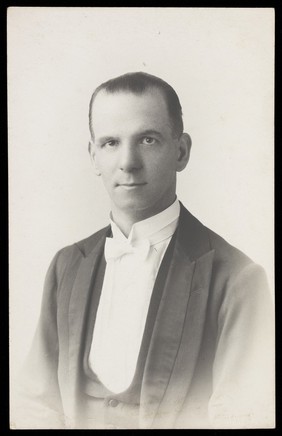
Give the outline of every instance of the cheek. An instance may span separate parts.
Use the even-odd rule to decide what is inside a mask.
[[[98,156],[96,160],[97,166],[101,172],[101,174],[108,178],[113,172],[114,164],[113,166],[112,159],[99,156]]]
[[[174,162],[174,156],[166,156],[161,159],[152,159],[151,164],[151,173],[153,177],[157,179],[161,179],[161,183],[165,183],[167,179],[170,179],[170,176],[174,174],[176,170]]]
[[[102,180],[105,186],[110,186],[111,184],[111,172],[103,170],[101,170],[101,174]]]

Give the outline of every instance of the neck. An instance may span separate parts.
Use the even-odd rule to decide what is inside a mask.
[[[124,211],[116,211],[112,210],[112,218],[115,223],[119,228],[124,235],[128,238],[129,235],[132,227],[135,223],[143,220],[144,219],[148,218],[148,216],[144,214],[145,215],[139,214],[133,214],[127,215],[129,214],[122,212]]]
[[[113,204],[112,209],[112,218],[115,223],[119,228],[123,234],[127,237],[129,236],[132,226],[136,223],[140,221],[144,220],[161,212],[171,205],[175,200],[176,196],[169,204],[159,210],[155,210],[151,213],[147,210],[132,211],[129,213],[126,211],[115,208]]]

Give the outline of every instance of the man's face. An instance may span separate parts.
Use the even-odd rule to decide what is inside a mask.
[[[176,180],[176,171],[181,171],[184,167],[180,160],[182,142],[174,138],[165,100],[160,91],[153,89],[141,95],[137,95],[129,92],[123,92],[112,94],[102,91],[97,95],[92,108],[92,127],[94,136],[90,151],[97,173],[101,175],[105,186],[111,199],[113,212],[120,211],[133,215],[140,215],[143,219],[156,214],[168,207],[175,200]]]

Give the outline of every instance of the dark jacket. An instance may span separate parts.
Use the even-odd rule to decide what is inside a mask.
[[[254,263],[245,255],[203,225],[181,205],[180,219],[171,260],[149,342],[141,388],[138,428],[239,428],[270,427],[274,425],[273,399],[274,381],[273,345],[274,341],[272,301],[263,269]],[[104,243],[109,226],[86,239],[58,251],[50,266],[46,278],[40,319],[29,358],[21,380],[22,401],[20,409],[26,420],[25,424],[17,424],[31,428],[77,428],[78,403],[81,388],[79,373],[81,365],[86,312],[99,259],[103,256]]]

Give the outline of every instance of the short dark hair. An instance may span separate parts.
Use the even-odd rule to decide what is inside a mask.
[[[92,137],[94,138],[94,133],[92,127],[92,105],[98,93],[103,90],[109,93],[115,93],[121,91],[131,92],[135,94],[143,94],[149,89],[155,88],[161,91],[165,99],[167,106],[169,116],[171,120],[173,133],[179,138],[183,132],[183,127],[182,110],[178,96],[173,88],[165,81],[153,75],[143,72],[131,72],[106,81],[96,88],[91,98],[89,108],[89,126]]]

